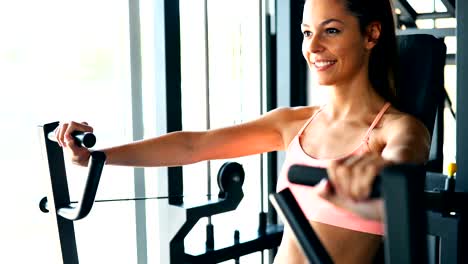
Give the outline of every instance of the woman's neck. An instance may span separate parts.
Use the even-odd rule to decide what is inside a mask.
[[[331,119],[338,120],[347,119],[364,115],[367,113],[377,111],[382,107],[385,101],[380,95],[379,96],[368,80],[360,81],[349,82],[345,85],[329,86],[329,96],[326,109]]]

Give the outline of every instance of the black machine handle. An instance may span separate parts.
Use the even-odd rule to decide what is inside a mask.
[[[87,216],[91,210],[94,203],[103,168],[106,160],[106,156],[104,152],[98,151],[92,151],[90,154],[90,159],[88,167],[88,175],[81,199],[75,207],[71,203],[66,205],[57,205],[57,214],[66,219],[74,221],[81,219]],[[94,146],[96,142],[96,138],[94,134],[89,132],[74,131],[72,135],[77,145],[83,147],[90,148]],[[48,212],[48,208],[47,199],[42,199],[40,203],[41,211]],[[52,141],[57,142],[57,140],[54,131],[47,133],[47,138]]]
[[[61,216],[69,220],[75,221],[83,218],[87,216],[91,210],[94,203],[101,175],[106,158],[104,152],[96,151],[90,153],[91,154],[88,175],[83,194],[81,199],[75,208],[70,204],[64,207],[57,208],[57,213]]]
[[[328,175],[326,169],[301,165],[292,165],[288,172],[288,178],[291,183],[313,186],[319,183],[323,179],[328,179]],[[377,176],[374,181],[370,196],[370,198],[377,198],[381,197],[381,183],[380,176]]]
[[[74,139],[76,144],[80,146],[88,148],[92,148],[94,146],[96,142],[96,138],[94,134],[90,132],[75,131],[71,134]],[[48,133],[48,139],[57,142],[56,136],[54,131]]]

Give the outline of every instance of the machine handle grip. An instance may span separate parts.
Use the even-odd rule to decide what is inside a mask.
[[[302,165],[292,165],[288,172],[288,178],[291,183],[300,184],[309,186],[313,186],[320,182],[323,179],[328,179],[328,175],[326,169],[322,168],[313,167]],[[377,198],[381,197],[381,182],[380,177],[378,174],[374,181],[371,193],[369,198]]]
[[[96,139],[95,135],[91,132],[74,131],[71,135],[75,141],[75,143],[79,146],[87,148],[91,148],[95,145],[96,141]],[[48,139],[52,141],[57,142],[57,139],[55,135],[54,131],[48,133]]]

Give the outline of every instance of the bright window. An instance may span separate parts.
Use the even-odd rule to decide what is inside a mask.
[[[0,263],[58,263],[58,241],[56,226],[50,216],[39,211],[38,201],[47,194],[49,179],[43,168],[45,163],[41,158],[37,125],[62,120],[86,121],[94,125],[98,141],[96,148],[129,141],[131,137],[131,111],[129,57],[128,1],[90,0],[75,2],[52,0],[41,1],[17,0],[0,2],[0,17],[2,40],[0,44],[0,65],[1,75],[0,118],[2,134],[0,155],[3,179],[0,189],[4,203],[0,232],[3,242],[8,244],[8,250],[3,250],[0,259]],[[134,203],[99,203],[87,219],[77,222],[75,226],[80,263],[133,263],[135,258],[135,223]],[[110,168],[105,168],[98,194],[98,199],[133,197],[133,170],[126,168]],[[78,200],[87,171],[68,165],[68,181],[72,200]],[[114,239],[109,239],[111,233]]]
[[[203,1],[183,0],[180,2],[181,18],[182,94],[183,130],[204,130],[208,126],[213,129],[241,123],[259,117],[261,113],[261,92],[260,45],[259,2],[246,0],[238,1],[223,0],[207,1],[208,36],[204,34],[205,30]],[[241,163],[246,174],[243,190],[245,195],[238,208],[234,211],[211,217],[214,228],[216,246],[227,246],[233,243],[234,230],[239,229],[241,237],[247,235],[246,230],[256,233],[261,200],[260,193],[261,165],[260,154],[248,157],[227,160]],[[184,195],[191,197],[206,197],[208,189],[208,167],[206,161],[184,167]],[[202,252],[205,245],[206,232],[205,228],[207,221],[200,221],[186,239],[187,252]],[[217,174],[219,169],[226,160],[210,161],[211,185],[211,193],[215,199],[218,193]],[[258,253],[240,258],[242,263],[260,263],[260,257]],[[205,49],[205,38],[208,39],[208,55]],[[206,98],[208,88],[209,98],[208,105]],[[207,119],[207,107],[209,111]]]

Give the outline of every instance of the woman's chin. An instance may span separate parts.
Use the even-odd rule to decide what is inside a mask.
[[[318,85],[321,86],[331,86],[335,83],[331,80],[325,79],[318,79],[317,82]]]

